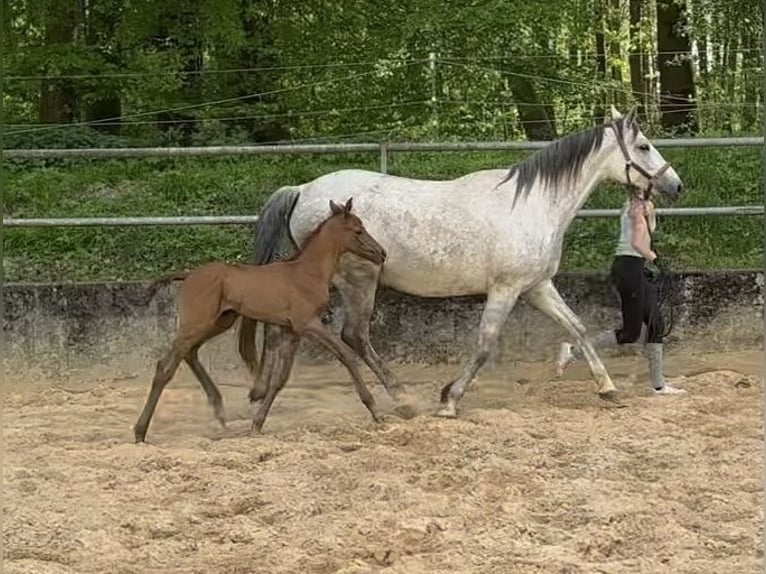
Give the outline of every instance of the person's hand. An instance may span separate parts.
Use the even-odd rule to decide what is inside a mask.
[[[655,258],[646,264],[645,269],[645,274],[649,281],[654,282],[658,281],[660,277],[665,270],[664,262],[658,257],[656,255]]]

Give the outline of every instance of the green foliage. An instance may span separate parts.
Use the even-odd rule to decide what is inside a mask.
[[[182,145],[217,145],[283,141],[506,140],[559,136],[591,125],[612,101],[622,108],[645,99],[644,131],[654,137],[660,134],[656,1],[585,0],[538,2],[523,0],[391,0],[384,5],[370,0],[252,2],[244,0],[90,0],[86,3],[51,0],[9,0],[4,3],[4,148],[86,148]],[[265,197],[280,185],[296,183],[345,166],[377,167],[376,155],[113,161],[54,160],[34,161],[7,160],[6,216],[172,215],[256,213]],[[250,229],[218,227],[8,230],[5,240],[7,277],[16,280],[134,278],[219,257],[246,258],[250,245]],[[687,0],[691,17],[687,30],[698,51],[693,63],[700,135],[755,134],[762,117],[762,17],[749,0]],[[761,231],[757,218],[694,218],[663,220],[659,249],[674,252],[686,267],[760,265]],[[757,154],[752,150],[690,149],[665,153],[687,182],[685,205],[759,204]],[[444,178],[517,161],[524,154],[395,154],[389,170],[405,175]],[[568,233],[563,267],[602,268],[608,264],[616,220],[576,220]],[[621,191],[603,186],[588,205],[617,207]],[[81,125],[94,118],[104,121],[100,132]],[[640,7],[641,20],[627,26],[634,7]],[[122,125],[107,125],[117,116]],[[630,59],[631,48],[642,53]]]
[[[291,0],[259,4],[242,0],[150,0],[130,3],[123,0],[92,0],[86,4],[40,0],[8,0],[8,46],[3,56],[9,79],[4,100],[8,123],[38,123],[40,94],[46,87],[38,76],[50,76],[49,85],[66,92],[60,104],[75,107],[74,119],[84,120],[96,104],[107,98],[118,98],[127,123],[122,133],[160,142],[186,145],[205,140],[209,120],[216,120],[216,138],[225,141],[273,141],[375,132],[384,137],[444,139],[510,139],[533,135],[535,122],[551,121],[559,135],[589,125],[604,103],[616,102],[625,108],[644,92],[648,97],[647,131],[659,125],[654,1],[640,0],[642,18],[630,38],[627,3],[608,0],[579,0],[562,3],[497,0],[474,2],[390,0],[382,11],[379,3],[366,0],[343,2],[310,2]],[[699,122],[705,132],[753,131],[759,126],[762,64],[758,53],[763,28],[759,11],[744,9],[749,0],[715,3],[708,0],[688,0],[692,17],[688,30],[701,55],[694,59]],[[647,54],[638,70],[644,87],[631,86],[630,46]],[[596,35],[604,35],[606,72],[599,70]],[[188,124],[172,128],[154,112],[162,110]],[[437,56],[436,68],[429,67],[429,52]]]
[[[300,183],[334,170],[353,167],[378,169],[376,154],[306,156],[265,156],[226,158],[151,159],[89,162],[83,161],[41,168],[23,167],[11,171],[6,178],[6,217],[160,216],[228,214],[256,214],[269,194],[281,186]],[[186,268],[213,259],[248,260],[253,233],[249,226],[185,226],[181,227],[6,229],[4,236],[4,272],[8,281],[54,281],[150,278],[166,271]],[[657,243],[658,250],[685,268],[734,267],[760,267],[762,259],[762,231],[759,217],[666,217],[661,219]],[[724,150],[702,148],[690,150],[666,150],[664,154],[684,176],[687,190],[679,206],[755,204],[760,200],[758,150],[745,148]],[[393,174],[441,179],[457,177],[476,170],[508,166],[522,158],[525,153],[406,153],[392,154],[388,170]],[[567,233],[562,269],[604,269],[608,266],[619,223],[614,219],[576,219]],[[624,196],[620,188],[602,185],[590,199],[586,208],[619,208]]]

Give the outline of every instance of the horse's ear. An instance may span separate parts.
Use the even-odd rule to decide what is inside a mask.
[[[610,105],[610,110],[611,118],[612,120],[616,120],[622,117],[622,114],[613,106],[615,105]]]
[[[337,215],[343,212],[344,208],[335,203],[332,199],[329,202],[331,211],[333,215]]]
[[[353,198],[350,197],[347,201],[343,209],[344,210],[344,214],[346,215],[350,214],[352,208],[352,204]]]
[[[626,116],[625,119],[625,126],[627,127],[631,127],[635,121],[636,120],[637,110],[637,106],[634,105],[630,110]]]

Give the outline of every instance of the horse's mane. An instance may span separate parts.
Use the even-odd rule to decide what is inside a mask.
[[[571,181],[582,168],[584,161],[593,151],[601,146],[605,132],[608,126],[614,124],[619,134],[623,133],[625,117],[621,117],[612,122],[598,125],[588,129],[568,135],[535,152],[511,168],[506,176],[498,185],[505,183],[516,176],[516,192],[514,196],[513,206],[520,196],[527,197],[537,177],[541,178],[546,188],[566,182]],[[634,121],[632,125],[634,136],[638,133],[638,125]]]

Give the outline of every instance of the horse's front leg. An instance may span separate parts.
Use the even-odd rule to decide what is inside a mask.
[[[525,300],[564,327],[575,340],[580,347],[589,365],[591,371],[598,385],[598,393],[604,398],[613,398],[616,393],[616,389],[607,371],[586,334],[586,329],[578,317],[565,302],[550,279],[542,282],[531,289],[525,295]]]
[[[340,293],[344,305],[345,317],[341,335],[342,341],[355,350],[380,381],[389,395],[397,402],[396,412],[404,418],[411,418],[417,414],[417,410],[406,389],[374,349],[370,339],[370,323],[374,308],[380,268],[366,261],[358,261],[354,258],[348,257],[332,281]]]
[[[488,294],[486,305],[480,322],[478,344],[471,358],[458,378],[443,387],[441,394],[441,401],[444,406],[437,412],[437,416],[453,418],[457,415],[456,407],[467,387],[474,378],[479,370],[483,366],[497,342],[500,332],[517,300],[521,289],[515,286],[495,286]]]

